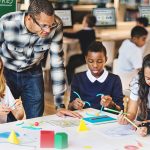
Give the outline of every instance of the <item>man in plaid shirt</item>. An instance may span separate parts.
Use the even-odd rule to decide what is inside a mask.
[[[78,114],[65,109],[65,105],[63,103],[63,97],[65,90],[65,74],[63,62],[62,38],[63,36],[62,22],[58,17],[54,15],[54,10],[51,3],[47,0],[33,0],[30,5],[27,12],[15,12],[4,15],[0,20],[0,54],[4,63],[5,67],[4,72],[7,82],[7,83],[10,88],[13,95],[16,99],[21,96],[26,114],[26,117],[29,118],[38,117],[43,115],[44,107],[44,87],[42,71],[41,63],[45,53],[49,51],[50,53],[51,74],[53,91],[56,108],[58,109],[58,114],[62,115],[67,114],[75,117],[79,117]],[[8,121],[12,121],[11,113],[8,118]]]

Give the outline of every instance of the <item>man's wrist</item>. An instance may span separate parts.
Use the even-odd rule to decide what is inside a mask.
[[[55,106],[56,110],[61,108],[65,108],[65,105],[63,104],[59,104],[61,105],[57,105],[56,108]]]

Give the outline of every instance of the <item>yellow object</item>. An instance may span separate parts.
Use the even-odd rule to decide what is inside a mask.
[[[82,148],[88,149],[92,149],[92,146],[85,146]]]
[[[20,142],[17,136],[16,135],[15,131],[13,130],[12,130],[7,140],[9,140],[7,141],[13,144],[19,144]]]
[[[89,130],[86,125],[84,120],[80,120],[80,125],[79,123],[78,131],[85,131]]]
[[[123,99],[124,111],[126,113],[128,109],[128,107],[129,97],[127,96],[126,95]]]
[[[100,116],[100,113],[99,112],[94,115],[96,116]]]

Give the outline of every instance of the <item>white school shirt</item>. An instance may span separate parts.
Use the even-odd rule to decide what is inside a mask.
[[[8,86],[6,84],[5,94],[4,98],[0,98],[1,102],[0,100],[0,105],[3,104],[5,104],[9,106],[9,107],[13,106],[12,108],[12,110],[16,108],[14,107],[13,105],[15,101],[15,100]],[[7,115],[1,115],[0,113],[0,125],[2,123],[6,123],[7,121]]]
[[[139,97],[138,93],[139,89],[139,85],[138,80],[139,80],[139,76],[137,74],[137,76],[133,78],[130,84],[130,91],[131,89],[130,95],[130,99],[132,99],[134,101],[138,101]],[[150,89],[149,87],[148,100],[147,106],[150,110]]]
[[[142,67],[142,65],[143,57],[142,59],[143,53],[143,48],[141,47],[136,46],[134,43],[127,39],[128,40],[123,41],[123,42],[120,48],[119,49],[118,65],[118,71],[123,72],[130,72],[136,69],[138,69]]]

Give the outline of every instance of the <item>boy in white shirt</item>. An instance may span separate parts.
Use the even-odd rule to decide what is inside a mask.
[[[135,70],[139,70],[142,66],[143,54],[143,47],[146,41],[146,40],[148,33],[146,29],[140,26],[136,26],[132,29],[131,34],[131,39],[128,39],[124,41],[119,49],[118,66],[118,71],[121,72],[131,72]]]

